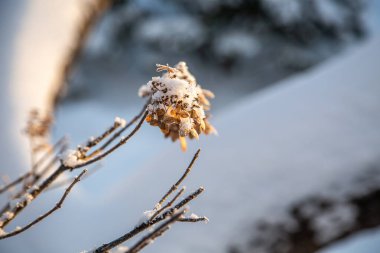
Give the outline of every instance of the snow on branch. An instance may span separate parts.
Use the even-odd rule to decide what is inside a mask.
[[[0,213],[2,220],[0,227],[2,229],[6,226],[22,211],[30,204],[30,201],[18,198],[28,193],[32,199],[37,198],[40,194],[46,190],[65,172],[80,168],[94,163],[104,158],[123,145],[138,131],[144,121],[144,116],[146,113],[146,104],[141,112],[131,120],[128,124],[122,120],[118,120],[108,129],[97,137],[88,141],[86,145],[80,146],[75,150],[67,150],[61,154],[66,145],[60,144],[53,145],[56,147],[61,147],[59,153],[55,154],[48,163],[40,168],[32,166],[32,170],[21,178],[32,176],[32,180],[28,181],[16,195],[14,199],[18,199],[17,205],[12,205],[12,201],[8,203],[1,209]],[[122,137],[120,141],[106,151],[102,152],[102,148],[112,144],[113,141],[138,119],[140,120],[136,127],[131,132],[127,137]],[[122,128],[112,136],[110,138],[102,147],[96,150],[88,157],[87,152],[98,145],[114,132],[118,127]],[[17,179],[10,184],[14,185],[23,180]],[[52,173],[41,182],[40,182],[43,177],[49,172]],[[56,166],[56,164],[61,158],[61,164]],[[12,186],[7,185],[4,187],[8,189]],[[61,140],[57,143],[63,143]]]
[[[137,132],[145,121],[155,126],[152,120],[159,114],[160,123],[157,122],[161,129],[168,127],[165,136],[180,139],[183,151],[186,147],[185,136],[198,138],[198,134],[203,133],[207,134],[216,132],[207,120],[204,110],[209,109],[210,104],[206,97],[210,98],[214,95],[209,91],[201,89],[196,83],[195,79],[188,71],[186,63],[180,62],[173,68],[162,65],[157,65],[157,71],[167,71],[162,77],[161,83],[147,82],[152,94],[145,93],[149,98],[139,113],[128,122],[120,117],[116,117],[111,126],[96,137],[90,137],[83,145],[79,145],[76,149],[67,149],[66,139],[62,138],[53,147],[49,145],[39,160],[32,159],[32,165],[29,171],[0,189],[0,194],[23,182],[24,184],[7,204],[0,211],[0,240],[20,234],[45,219],[61,207],[74,185],[78,183],[87,170],[83,170],[78,177],[74,178],[57,204],[51,209],[22,228],[18,227],[13,231],[8,233],[4,231],[5,227],[11,223],[16,217],[21,212],[42,193],[57,185],[57,180],[66,171],[70,172],[77,169],[94,164],[106,157],[128,142]],[[184,185],[179,191],[178,188],[187,177],[199,155],[200,150],[198,150],[183,174],[169,189],[151,210],[144,212],[146,219],[139,225],[126,234],[115,240],[96,249],[95,252],[105,252],[117,246],[157,223],[162,223],[159,227],[134,246],[127,252],[137,252],[159,236],[169,229],[169,225],[175,222],[191,222],[208,221],[208,217],[200,217],[194,214],[187,217],[183,216],[187,210],[185,206],[203,192],[205,188],[201,187],[180,201],[176,203],[185,191]],[[52,122],[52,117],[40,120],[38,112],[33,111],[26,131],[32,141],[36,137],[42,137],[47,140],[46,136]],[[137,123],[127,136],[120,136],[135,123]],[[162,92],[170,94],[169,100],[163,99]],[[166,86],[167,91],[156,88]],[[185,121],[191,124],[186,125]]]
[[[185,192],[185,187],[182,187],[167,204],[163,205],[169,196],[174,194],[180,185],[188,175],[194,163],[199,156],[200,150],[198,150],[191,161],[184,173],[179,179],[157,203],[152,210],[146,211],[144,213],[144,218],[141,223],[127,233],[116,239],[97,248],[91,252],[97,253],[106,252],[116,247],[134,237],[138,234],[152,227],[156,224],[160,223],[160,226],[155,229],[150,233],[145,236],[136,244],[126,251],[130,253],[139,251],[159,236],[164,232],[169,229],[169,225],[178,221],[189,222],[197,222],[201,221],[208,222],[208,217],[200,217],[194,214],[190,215],[188,218],[183,215],[188,211],[185,207],[187,204],[196,198],[204,191],[204,187],[200,187],[195,191],[187,196],[176,204],[173,203]]]

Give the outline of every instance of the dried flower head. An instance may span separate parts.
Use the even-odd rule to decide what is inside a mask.
[[[25,130],[28,135],[35,137],[45,137],[49,132],[49,130],[53,120],[52,116],[50,114],[44,115],[43,115],[38,111],[33,109],[30,113],[28,122],[27,126]]]
[[[40,112],[36,110],[32,110],[29,115],[29,119],[27,123],[27,125],[25,129],[25,133],[28,135],[32,142],[33,143],[32,148],[32,152],[36,152],[44,150],[46,148],[50,147],[50,146],[49,142],[47,138],[48,138],[49,131],[53,121],[53,118],[51,114],[43,114]]]
[[[147,108],[148,113],[146,120],[150,125],[159,127],[166,137],[170,137],[174,141],[178,139],[180,140],[182,150],[186,151],[186,136],[197,139],[202,132],[206,134],[216,133],[215,129],[208,121],[205,111],[210,109],[210,103],[208,98],[214,98],[214,94],[210,91],[203,89],[197,83],[195,78],[189,71],[185,62],[180,62],[174,67],[157,64],[157,72],[166,71],[161,77],[153,77],[147,84],[142,86],[139,90],[139,96],[144,97],[151,96],[151,101]]]

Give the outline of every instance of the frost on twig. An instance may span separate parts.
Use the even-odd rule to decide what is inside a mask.
[[[81,178],[87,171],[85,168],[77,177],[76,177],[70,185],[65,191],[63,195],[57,204],[51,209],[47,212],[40,216],[36,219],[25,226],[21,228],[22,227],[17,227],[14,231],[7,233],[2,229],[1,230],[2,234],[0,234],[0,240],[13,236],[14,236],[30,228],[34,225],[40,222],[47,217],[57,210],[60,209],[63,203],[68,195],[75,184],[79,182]],[[3,215],[5,215],[9,216],[5,218],[9,219],[12,218],[14,214],[11,212],[7,212]],[[26,201],[32,202],[33,198],[30,194],[29,194]],[[2,222],[2,217],[0,217],[0,223],[2,223]],[[22,201],[18,203],[26,203]]]
[[[140,251],[145,247],[150,244],[165,232],[170,229],[170,225],[174,223],[179,220],[181,216],[185,214],[187,211],[187,209],[183,209],[179,211],[174,211],[173,215],[156,228],[141,239],[133,246],[128,250],[124,252],[127,253],[136,253]]]
[[[174,67],[170,67],[166,65],[157,64],[157,72],[166,71],[161,77],[153,77],[147,84],[142,86],[139,90],[139,96],[144,97],[151,96],[151,102],[147,108],[148,114],[145,119],[150,125],[159,127],[163,133],[165,137],[169,137],[174,141],[179,139],[182,150],[186,150],[187,146],[185,137],[198,139],[201,133],[209,134],[213,133],[217,133],[215,129],[208,121],[209,116],[204,112],[210,109],[210,105],[209,98],[214,98],[214,94],[210,91],[201,88],[194,77],[189,71],[185,62],[180,62]]]
[[[115,120],[110,128],[96,138],[91,138],[85,145],[81,146],[74,150],[65,151],[63,155],[54,155],[48,165],[39,170],[41,172],[29,172],[33,179],[34,180],[29,181],[15,197],[20,197],[32,185],[36,185],[37,187],[31,189],[29,193],[34,199],[36,198],[58,179],[65,171],[71,171],[94,163],[104,158],[126,143],[140,128],[144,121],[146,114],[146,104],[139,114],[132,119],[128,124],[119,118]],[[10,218],[10,216],[5,217],[0,225],[0,228],[4,228],[30,203],[24,199],[19,205],[13,206],[8,202],[0,211],[0,215],[9,212],[13,214]],[[122,137],[116,144],[112,144],[117,138],[121,134],[138,120],[138,123],[135,127],[126,137]],[[92,149],[97,147],[103,140],[105,142],[101,147],[94,150],[91,154],[86,154]],[[41,182],[42,177],[49,172],[52,173]],[[56,167],[55,166],[60,157],[61,159],[61,164]],[[117,127],[121,130],[116,131]],[[18,182],[21,180],[15,180]]]
[[[84,174],[86,170],[73,180],[57,204],[50,210],[23,227],[18,227],[14,231],[7,233],[3,230],[12,220],[43,192],[55,185],[58,179],[64,172],[73,170],[90,165],[103,159],[123,145],[141,128],[142,124],[146,121],[153,125],[159,125],[166,137],[170,137],[174,140],[179,139],[183,149],[186,149],[185,137],[197,138],[200,133],[216,133],[215,129],[208,123],[208,115],[203,111],[209,109],[210,104],[207,98],[213,97],[212,93],[203,89],[196,83],[195,79],[188,71],[185,63],[181,62],[173,68],[157,64],[157,71],[167,71],[163,76],[158,79],[154,78],[147,85],[150,89],[150,94],[142,94],[150,98],[137,116],[127,123],[123,118],[116,117],[110,127],[96,137],[91,137],[88,141],[74,149],[67,150],[65,141],[60,141],[52,147],[48,146],[43,156],[37,161],[33,160],[31,170],[17,179],[0,189],[0,193],[24,181],[23,186],[9,203],[0,210],[0,240],[23,232],[44,219],[60,208],[72,188]],[[200,187],[195,191],[179,201],[185,190],[185,186],[178,189],[191,170],[194,163],[198,157],[200,150],[198,150],[191,161],[184,173],[179,179],[158,202],[153,209],[145,212],[145,219],[131,231],[117,239],[96,249],[95,252],[106,252],[156,224],[161,223],[159,227],[149,234],[138,244],[132,247],[130,252],[137,252],[159,236],[168,229],[170,224],[178,221],[183,222],[190,222],[209,221],[206,217],[192,215],[185,217],[185,206],[203,192],[204,188]],[[27,133],[31,136],[45,137],[52,119],[45,120],[35,120],[33,124],[29,122]],[[136,122],[137,124],[127,136],[118,137]]]
[[[200,221],[208,221],[208,217],[202,217],[191,215],[189,217],[185,217],[185,207],[188,203],[196,198],[204,191],[204,187],[200,187],[195,191],[188,195],[182,200],[175,204],[178,199],[185,191],[185,187],[183,187],[177,192],[177,190],[180,185],[188,175],[194,163],[198,157],[200,150],[198,150],[191,161],[184,173],[179,179],[158,202],[153,209],[144,212],[144,219],[135,227],[127,233],[118,238],[95,249],[93,252],[97,253],[106,252],[129,240],[138,234],[152,227],[156,224],[160,223],[160,226],[144,237],[142,240],[125,252],[137,252],[154,240],[169,228],[167,227],[172,223],[179,221],[197,222]],[[165,204],[165,202],[172,193],[175,196]]]

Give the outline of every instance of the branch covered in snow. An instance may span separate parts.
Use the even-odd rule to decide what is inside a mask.
[[[18,201],[16,205],[13,205],[12,202],[7,203],[2,209],[0,213],[1,217],[3,217],[0,227],[2,229],[6,226],[22,211],[30,204],[30,201],[18,198],[27,193],[31,196],[32,200],[38,197],[43,192],[49,188],[65,172],[80,168],[94,163],[104,158],[123,145],[138,131],[144,121],[146,114],[146,106],[144,106],[140,113],[136,116],[127,124],[124,120],[118,119],[114,122],[112,127],[108,129],[98,137],[93,139],[90,139],[84,147],[80,146],[75,150],[67,150],[59,157],[56,153],[52,158],[42,169],[31,168],[40,172],[38,173],[34,173],[33,179],[15,196]],[[102,148],[109,145],[121,134],[131,126],[138,118],[140,120],[136,127],[131,132],[127,137],[122,137],[120,141],[106,151],[102,152]],[[102,147],[96,150],[88,157],[87,152],[101,143],[101,141],[107,141]],[[105,138],[109,136],[119,127],[123,127],[107,140]],[[61,157],[61,163],[57,168],[53,169],[53,168],[59,160]],[[43,182],[39,182],[50,171],[50,176],[46,177]]]
[[[185,62],[180,62],[173,68],[162,65],[157,65],[157,71],[167,71],[164,75],[156,80],[153,78],[146,86],[146,91],[139,91],[144,96],[149,96],[148,100],[139,113],[129,123],[117,116],[112,125],[97,137],[91,137],[84,145],[80,145],[75,149],[65,150],[61,156],[56,155],[42,168],[36,168],[33,160],[31,172],[7,185],[4,190],[24,180],[24,186],[15,197],[17,204],[8,203],[1,211],[2,219],[0,225],[1,230],[5,227],[41,193],[49,188],[65,171],[70,171],[90,165],[103,159],[125,144],[141,127],[145,120],[154,126],[159,125],[161,130],[166,129],[164,132],[166,137],[171,136],[173,140],[180,139],[182,148],[186,149],[185,136],[196,137],[202,132],[206,134],[217,132],[207,120],[205,112],[210,106],[208,99],[213,97],[212,92],[202,89],[197,83],[194,76],[189,72]],[[162,209],[162,204],[166,201],[167,197],[176,191],[178,187],[187,176],[199,154],[198,150],[182,177],[178,180],[162,198],[155,207],[150,218],[155,219],[151,222],[158,222],[160,217],[169,215],[166,211],[161,216],[157,216],[166,210],[181,196],[185,189],[180,190]],[[46,137],[49,128],[52,121],[52,117],[40,118],[38,112],[32,112],[27,131],[30,137]],[[126,137],[121,137],[117,142],[117,138],[136,122],[138,123]],[[65,149],[65,145],[61,144],[54,147],[61,146],[61,152]],[[60,157],[61,164],[53,170]],[[48,173],[52,173],[44,181],[40,182]],[[24,196],[31,196],[25,199]],[[200,188],[200,193],[204,188]]]
[[[186,213],[187,209],[181,209],[183,210],[173,212],[173,215],[160,225],[151,232],[145,236],[133,246],[128,250],[124,253],[135,253],[139,252],[145,247],[152,243],[154,243],[152,242],[158,238],[156,237],[162,236],[166,231],[170,229],[170,225],[174,223],[180,219],[180,217]]]
[[[138,234],[152,227],[156,224],[161,223],[161,225],[155,229],[127,251],[125,252],[137,252],[154,240],[169,228],[167,227],[173,223],[179,221],[191,222],[208,221],[208,217],[200,217],[194,214],[193,214],[188,217],[184,217],[185,209],[183,209],[188,203],[196,198],[205,190],[201,187],[173,206],[174,202],[183,194],[185,187],[182,187],[175,195],[172,200],[168,201],[166,205],[162,206],[170,195],[174,194],[180,185],[188,175],[194,163],[198,157],[200,150],[198,150],[191,161],[184,173],[180,178],[159,201],[152,210],[146,211],[144,213],[144,218],[140,224],[124,235],[116,239],[93,250],[94,253],[106,252],[116,247],[132,238]]]

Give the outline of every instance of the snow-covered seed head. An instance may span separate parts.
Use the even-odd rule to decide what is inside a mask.
[[[209,134],[216,133],[215,129],[208,121],[208,115],[204,112],[210,109],[210,105],[209,98],[214,98],[214,94],[211,91],[203,89],[197,83],[195,78],[189,71],[186,62],[180,62],[174,67],[157,64],[157,72],[165,71],[161,77],[153,77],[147,84],[142,86],[139,90],[139,96],[144,97],[151,96],[151,101],[147,108],[148,113],[146,120],[151,126],[158,126],[166,137],[170,137],[173,141],[180,140],[182,150],[185,151],[187,146],[185,137],[194,138],[198,139],[201,133]]]

